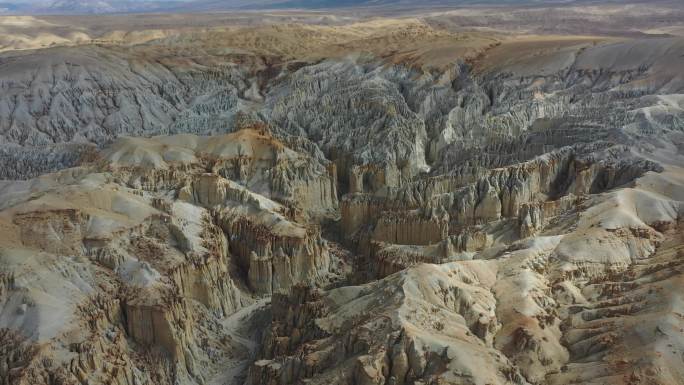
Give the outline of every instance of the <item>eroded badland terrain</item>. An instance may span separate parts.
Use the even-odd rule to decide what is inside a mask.
[[[684,384],[684,8],[678,2],[614,3],[601,4],[345,9],[336,10],[92,16],[9,16],[0,18],[0,297],[0,384],[98,385],[473,384]]]

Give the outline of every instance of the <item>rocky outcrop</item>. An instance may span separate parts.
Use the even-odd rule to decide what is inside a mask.
[[[446,236],[439,242],[425,246],[415,245],[391,244],[374,240],[371,242],[370,263],[370,272],[372,277],[382,278],[421,263],[443,263],[450,260],[459,259],[469,259],[468,254],[484,250],[492,245],[493,237],[485,231],[475,228],[468,228],[456,235]]]
[[[444,252],[444,257],[447,258],[455,253],[464,252],[475,252],[484,250],[492,245],[493,243],[492,235],[482,229],[474,228],[468,228],[463,231],[459,232],[459,234],[450,236],[441,243],[440,245]]]
[[[341,221],[341,229],[345,235],[349,236],[355,233],[363,226],[369,223],[371,219],[379,217],[384,208],[383,204],[385,203],[382,198],[378,198],[365,194],[352,194],[344,196],[340,205]]]
[[[518,216],[519,234],[521,238],[526,238],[532,236],[542,229],[550,220],[574,209],[580,204],[580,199],[572,194],[562,197],[559,200],[524,204],[520,207]]]
[[[430,178],[410,184],[398,189],[390,189],[385,196],[373,196],[369,194],[353,194],[343,199],[341,207],[342,229],[350,239],[361,229],[372,229],[372,236],[361,239],[356,249],[366,252],[372,248],[364,245],[371,241],[410,245],[425,245],[434,244],[446,239],[449,233],[458,233],[460,229],[505,220],[516,219],[520,225],[519,235],[525,238],[541,228],[549,219],[571,210],[579,203],[578,197],[611,189],[626,184],[649,171],[662,169],[656,163],[630,158],[627,148],[619,146],[605,148],[601,145],[591,146],[598,151],[580,157],[578,150],[568,147],[536,158],[528,162],[483,173],[478,169],[473,169],[470,176],[459,174],[453,177]],[[415,207],[411,212],[402,207],[402,202],[407,202],[408,208]],[[447,257],[451,252],[444,252],[442,258]],[[456,247],[462,251],[468,248]],[[588,151],[581,147],[581,152]],[[622,153],[626,158],[621,160]]]
[[[147,348],[155,347],[163,349],[175,360],[184,360],[184,350],[188,347],[192,332],[193,319],[181,302],[174,303],[165,306],[157,303],[147,303],[148,298],[126,300],[123,310],[126,323],[126,331],[135,342]]]
[[[21,240],[24,245],[44,250],[48,252],[64,254],[81,253],[84,247],[82,242],[86,236],[86,228],[88,220],[88,216],[75,209],[45,211],[22,213],[15,215],[14,222],[19,228]]]
[[[269,294],[288,289],[298,283],[311,283],[326,281],[331,261],[326,243],[321,237],[319,229],[308,229],[294,223],[288,223],[283,217],[274,217],[275,222],[271,227],[245,217],[235,216],[225,212],[219,215],[218,222],[228,236],[231,244],[231,253],[236,257],[238,265],[247,273],[251,287],[259,294]]]
[[[411,266],[423,263],[440,263],[442,260],[441,255],[434,253],[434,250],[423,247],[404,247],[396,245],[381,243],[374,243],[372,253],[372,264],[371,262],[372,271],[370,275],[373,277],[382,278],[401,271]]]
[[[2,329],[0,332],[0,351],[2,359],[0,362],[0,380],[3,384],[18,383],[31,361],[38,354],[38,348],[25,339],[21,334],[9,329]]]
[[[430,210],[443,209],[449,213],[452,221],[464,225],[485,223],[503,218],[517,218],[521,204],[572,194],[579,196],[602,191],[627,183],[643,173],[654,170],[659,170],[659,166],[650,162],[638,160],[614,161],[610,159],[615,152],[629,151],[625,148],[608,148],[607,160],[578,158],[572,148],[565,148],[556,152],[550,153],[525,163],[501,169],[492,170],[489,175],[480,179],[475,183],[446,194],[430,197],[426,204]]]
[[[432,218],[425,218],[421,217],[420,213],[408,212],[383,212],[375,226],[372,238],[375,241],[406,245],[426,245],[438,242],[447,237],[449,232],[448,221],[444,219]]]
[[[122,135],[141,136],[185,133],[207,135],[229,132],[241,127],[241,114],[249,114],[270,125],[279,138],[303,137],[314,154],[321,152],[338,167],[342,192],[374,192],[384,187],[401,187],[428,170],[434,177],[469,167],[492,168],[513,165],[567,145],[619,140],[611,128],[636,127],[645,134],[670,127],[682,129],[682,117],[675,104],[659,104],[659,92],[674,96],[682,86],[676,72],[681,41],[674,39],[624,41],[612,46],[581,41],[557,51],[538,50],[538,54],[503,61],[502,68],[458,57],[436,68],[417,68],[401,59],[389,64],[371,55],[353,55],[343,58],[290,62],[268,49],[267,60],[256,45],[238,53],[215,49],[211,34],[193,36],[195,44],[176,46],[176,38],[157,41],[158,50],[114,45],[58,47],[18,55],[6,54],[8,63],[0,77],[3,92],[0,130],[9,177],[24,178],[80,162],[91,150],[79,143],[105,144]],[[419,23],[404,38],[420,36],[428,41],[470,41],[471,36],[458,37]],[[301,26],[289,26],[287,32],[302,33],[316,41],[332,33],[328,30],[317,34]],[[494,53],[509,47],[494,39],[473,44]],[[242,47],[256,31],[228,36],[225,41]],[[288,45],[281,33],[271,37],[266,47],[276,42]],[[626,58],[620,66],[609,59],[620,56]],[[401,31],[392,38],[400,42]],[[547,69],[543,63],[556,63]],[[15,160],[25,167],[15,167]]]
[[[61,144],[57,145],[38,146],[27,149],[18,145],[0,145],[0,163],[4,166],[0,174],[0,179],[15,180],[30,178],[51,172],[76,166],[93,160],[97,158],[97,152],[95,146],[90,144]]]
[[[272,327],[266,338],[261,360],[257,360],[250,369],[249,383],[265,383],[282,384],[304,381],[319,383],[323,378],[334,383],[372,384],[393,383],[412,383],[416,381],[454,381],[458,373],[467,373],[481,381],[496,383],[526,383],[500,354],[490,361],[459,359],[456,349],[468,347],[486,354],[498,327],[494,312],[494,299],[489,291],[479,286],[488,284],[479,264],[468,267],[426,265],[400,273],[363,287],[350,287],[333,290],[323,295],[307,289],[297,288],[288,296],[275,298]],[[470,283],[451,280],[449,284],[441,279],[449,274],[461,276]],[[486,364],[492,371],[475,371],[473,365]],[[343,373],[349,376],[344,380]]]
[[[108,167],[131,187],[151,191],[178,189],[180,198],[206,206],[225,204],[227,184],[218,179],[233,181],[233,190],[249,190],[311,215],[327,215],[337,207],[336,172],[334,165],[321,163],[307,154],[293,151],[268,133],[267,128],[263,126],[249,126],[231,134],[209,138],[174,136],[162,139],[139,139],[129,138],[116,141],[110,149],[104,151]]]
[[[150,382],[159,383],[204,384],[220,371],[222,366],[237,359],[245,361],[252,344],[233,337],[220,322],[250,306],[258,297],[286,290],[300,283],[327,285],[335,276],[341,262],[332,256],[318,226],[307,221],[330,212],[336,205],[334,188],[323,191],[321,185],[333,183],[335,169],[313,164],[306,166],[302,157],[266,135],[251,131],[241,131],[223,140],[215,140],[214,156],[193,155],[191,141],[176,145],[172,137],[163,145],[151,139],[125,139],[104,151],[93,165],[46,176],[5,189],[0,224],[3,234],[0,256],[3,262],[0,290],[0,326],[10,326],[7,314],[20,314],[19,330],[47,347],[40,356],[23,358],[21,350],[14,350],[7,364],[25,371],[11,375],[31,383],[106,383],[125,385]],[[229,174],[236,166],[232,153],[241,146],[253,154],[245,165],[247,173]],[[306,212],[286,204],[301,195],[303,204],[321,204]],[[52,338],[73,350],[66,357],[46,342]],[[271,191],[272,180],[293,191]],[[281,204],[253,190],[264,190],[285,204]],[[61,309],[54,317],[44,315],[51,308]],[[44,300],[54,296],[61,302],[54,304]],[[16,272],[28,279],[16,283]],[[296,169],[307,170],[302,174],[287,174]],[[2,377],[9,375],[3,366]]]

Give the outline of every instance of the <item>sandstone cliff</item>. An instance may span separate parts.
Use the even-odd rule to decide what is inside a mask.
[[[381,19],[352,23],[343,17],[324,26],[299,24],[167,32],[138,44],[85,44],[0,53],[0,296],[0,384],[218,385],[233,384],[678,384],[684,379],[682,368],[682,217],[684,210],[684,114],[683,39],[672,36],[539,36],[451,30],[445,19],[463,17],[451,13],[418,19]]]

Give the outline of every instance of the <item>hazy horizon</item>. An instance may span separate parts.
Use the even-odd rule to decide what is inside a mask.
[[[589,3],[589,0],[439,0],[430,0],[422,2],[418,6],[414,1],[402,0],[260,0],[256,1],[240,0],[0,0],[0,15],[39,15],[62,14],[67,15],[94,14],[133,13],[158,12],[171,12],[175,13],[231,10],[266,9],[270,8],[285,9],[346,9],[356,7],[391,8],[443,7],[478,6],[512,6],[520,4],[531,5],[559,5]],[[639,2],[637,1],[617,2],[610,0],[604,2],[619,4]]]

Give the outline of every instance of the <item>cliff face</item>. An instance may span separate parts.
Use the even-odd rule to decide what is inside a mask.
[[[142,136],[186,133],[206,135],[234,131],[242,112],[269,124],[285,142],[294,134],[317,156],[324,155],[337,166],[343,192],[373,192],[385,186],[399,187],[430,169],[434,175],[457,172],[465,167],[500,167],[522,162],[564,145],[620,140],[619,127],[642,136],[664,128],[682,128],[683,122],[676,95],[683,89],[676,69],[682,59],[676,55],[682,44],[679,39],[659,39],[595,45],[581,42],[557,52],[542,50],[532,57],[523,55],[500,68],[484,61],[473,66],[458,63],[440,69],[420,69],[399,63],[388,65],[367,54],[291,65],[276,58],[266,59],[257,55],[222,54],[212,47],[202,51],[203,41],[171,58],[160,48],[131,47],[61,48],[9,55],[0,80],[3,90],[0,112],[3,157],[11,166],[5,172],[6,177],[21,178],[76,164],[93,152],[85,143],[102,145],[122,135]],[[494,58],[509,49],[506,44],[488,49]],[[195,65],[189,65],[188,60],[201,60]],[[30,149],[29,155],[16,144]]]
[[[297,289],[288,297],[274,297],[272,330],[266,333],[261,360],[256,361],[250,369],[248,383],[264,383],[283,384],[302,382],[305,378],[314,383],[324,382],[361,384],[412,383],[440,378],[444,381],[450,382],[465,374],[477,382],[502,383],[526,383],[505,357],[492,349],[492,340],[499,327],[494,308],[495,299],[487,287],[495,277],[483,262],[466,265],[426,265],[400,273],[363,287],[347,287],[330,291],[325,294]],[[457,357],[465,351],[472,355],[470,359],[461,360]],[[448,278],[453,276],[462,277],[463,281]]]
[[[684,211],[684,113],[682,39],[514,38],[445,32],[417,20],[336,27],[288,26],[239,31],[207,31],[168,37],[140,45],[89,45],[0,54],[0,178],[0,205],[0,384],[396,384],[566,384],[681,383],[682,338],[682,215]],[[457,47],[460,57],[443,57]]]
[[[539,220],[533,237],[518,234],[519,219],[497,220],[431,245],[392,245],[378,241],[372,250],[371,271],[380,279],[358,287],[351,286],[323,292],[297,288],[287,296],[273,297],[272,329],[266,333],[260,358],[251,366],[247,383],[342,383],[367,384],[435,382],[458,383],[465,377],[476,383],[503,383],[510,384],[543,383],[566,384],[575,381],[604,382],[607,368],[612,368],[609,383],[621,383],[626,377],[635,381],[664,381],[681,376],[680,370],[658,351],[661,337],[672,347],[666,357],[677,357],[679,339],[669,334],[681,328],[681,319],[672,324],[667,307],[673,305],[669,290],[679,283],[680,220],[683,210],[681,195],[666,197],[661,182],[677,175],[665,170],[664,174],[650,173],[634,181],[632,187],[578,197],[569,196],[537,206],[524,205],[520,212],[527,219],[533,211]],[[647,330],[664,330],[649,346],[637,348]],[[678,192],[682,182],[681,174],[676,177]]]
[[[322,285],[335,280],[342,262],[331,255],[318,227],[306,221],[328,214],[336,207],[336,195],[322,196],[319,186],[332,183],[327,169],[306,156],[288,148],[265,133],[247,129],[225,137],[195,138],[122,139],[98,155],[98,162],[3,188],[2,239],[3,282],[1,293],[3,327],[18,328],[20,334],[4,333],[8,341],[27,335],[30,342],[20,344],[24,350],[12,350],[8,368],[21,365],[21,374],[4,369],[0,374],[11,383],[99,383],[126,384],[149,383],[206,383],[224,367],[248,360],[251,343],[229,338],[234,331],[220,322],[253,305],[259,296],[283,291],[301,283]],[[291,203],[303,196],[316,195],[322,205],[304,210]],[[71,346],[67,355],[59,350],[59,343]],[[33,344],[44,346],[33,354]]]

